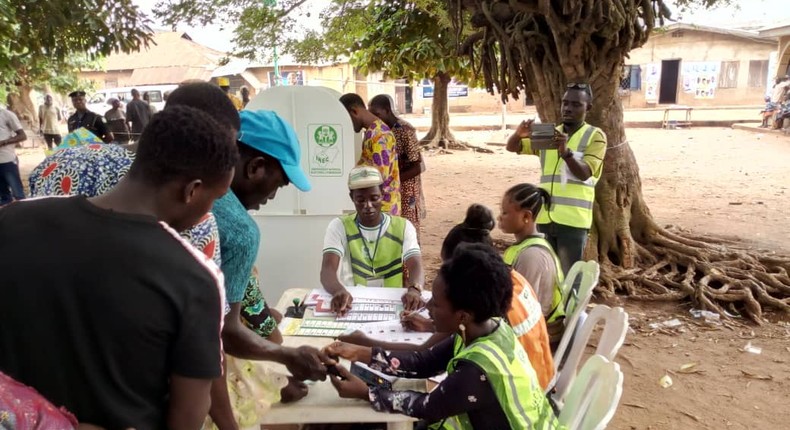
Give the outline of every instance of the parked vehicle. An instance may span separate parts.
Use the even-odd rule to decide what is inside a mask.
[[[165,104],[164,97],[165,92],[174,90],[178,86],[173,84],[171,85],[148,85],[140,86],[111,88],[99,90],[89,96],[87,102],[87,108],[92,111],[103,115],[110,108],[107,102],[110,98],[116,98],[120,100],[124,106],[132,100],[131,91],[134,87],[140,92],[141,96],[147,92],[149,96],[151,104],[159,111],[163,109]]]

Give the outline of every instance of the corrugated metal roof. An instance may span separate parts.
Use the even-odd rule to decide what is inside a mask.
[[[195,67],[176,66],[172,67],[156,67],[140,68],[133,70],[128,86],[143,85],[176,84],[191,79],[209,80],[212,74],[211,70],[204,67]]]
[[[217,67],[220,60],[225,57],[224,53],[209,48],[192,41],[188,34],[181,32],[162,32],[154,34],[152,45],[135,52],[128,54],[119,53],[108,56],[105,60],[105,71],[130,70],[155,67],[173,67],[177,66],[192,67]]]
[[[753,40],[754,41],[766,43],[773,43],[776,41],[770,37],[761,35],[760,33],[753,31],[730,29],[703,25],[683,23],[674,23],[663,27],[657,28],[656,31],[661,32],[671,32],[677,30],[700,31],[726,35]]]

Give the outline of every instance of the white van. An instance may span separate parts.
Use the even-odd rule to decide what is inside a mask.
[[[112,88],[99,90],[87,97],[87,108],[95,113],[103,115],[111,108],[106,102],[111,98],[116,98],[120,100],[124,106],[132,100],[131,91],[134,87],[141,93],[141,99],[144,93],[148,93],[151,104],[159,111],[163,109],[165,104],[164,97],[164,93],[176,89],[178,85],[173,84],[171,85],[147,85],[141,86]]]

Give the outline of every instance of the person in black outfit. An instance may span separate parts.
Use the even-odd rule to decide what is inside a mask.
[[[151,109],[148,103],[142,100],[139,91],[136,89],[131,89],[132,99],[126,106],[126,119],[131,125],[132,140],[138,141],[141,135],[141,134],[150,121],[152,116]]]
[[[110,143],[114,140],[114,136],[107,126],[105,118],[100,115],[88,110],[86,106],[84,91],[75,91],[69,94],[76,112],[67,119],[68,131],[71,132],[79,128],[85,128],[92,133],[103,140],[106,143]]]
[[[156,115],[142,136],[130,171],[111,191],[96,197],[47,198],[15,203],[0,210],[0,243],[14,245],[0,247],[0,316],[0,371],[35,389],[54,404],[69,409],[80,421],[109,429],[154,429],[199,430],[209,410],[211,381],[222,374],[220,331],[225,298],[219,268],[175,233],[196,224],[228,189],[239,157],[234,133],[219,125],[209,114],[187,106],[173,106]]]

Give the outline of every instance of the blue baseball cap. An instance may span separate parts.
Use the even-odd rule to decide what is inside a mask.
[[[243,110],[239,112],[241,125],[237,140],[252,148],[277,159],[280,163],[289,181],[300,190],[305,192],[311,190],[311,186],[300,165],[300,145],[295,131],[292,126],[273,111],[261,110]]]

